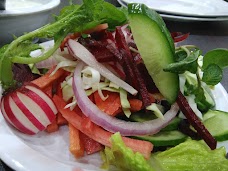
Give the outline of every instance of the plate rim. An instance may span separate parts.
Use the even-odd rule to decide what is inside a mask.
[[[228,8],[228,3],[222,0],[215,0],[217,1],[211,0],[206,0],[212,2],[216,5],[220,5],[218,6],[216,6],[220,9],[222,7],[224,8],[224,12],[226,13],[222,14],[224,13],[217,14],[209,13],[209,12],[206,14],[202,14],[192,13],[182,12],[167,10],[160,8],[156,7],[152,8],[157,11],[158,12],[165,13],[171,15],[175,15],[189,17],[204,18],[208,18],[223,17],[221,18],[226,17],[228,17],[228,11],[225,12],[225,10],[224,5],[226,4]],[[130,0],[117,0],[120,4],[125,6],[130,2],[134,3],[135,1],[133,0],[133,2]],[[152,7],[148,6],[149,7],[151,8]]]

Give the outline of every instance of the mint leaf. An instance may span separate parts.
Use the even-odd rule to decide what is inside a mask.
[[[217,65],[215,64],[211,64],[207,66],[204,70],[203,77],[202,76],[202,81],[206,83],[207,85],[211,85],[213,86],[219,83],[222,79],[222,72],[223,72],[221,68]]]
[[[188,56],[186,51],[182,50],[178,50],[180,51],[176,51],[175,54],[175,61],[178,62],[183,60]]]
[[[194,52],[192,52],[188,55],[190,56],[188,56],[181,61],[174,63],[169,64],[165,69],[164,67],[164,71],[169,72],[171,72],[181,74],[185,72],[186,71],[190,71],[192,73],[196,73],[197,71],[198,65],[197,61],[200,51],[198,50]]]
[[[202,65],[203,70],[207,68],[209,64],[215,64],[219,66],[219,67],[223,69],[224,68],[228,66],[228,49],[227,49],[217,48],[219,49],[215,49],[210,51],[206,53],[203,59],[203,67]]]

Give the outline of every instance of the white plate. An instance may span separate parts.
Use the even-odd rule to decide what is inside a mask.
[[[96,170],[100,170],[99,165],[100,167],[101,162],[99,154],[87,156],[79,160],[75,160],[75,159],[70,153],[68,149],[68,134],[67,127],[63,127],[60,131],[50,134],[42,132],[37,135],[33,136],[27,136],[20,133],[7,125],[3,118],[1,114],[0,115],[0,158],[9,165],[9,166],[18,171],[48,171],[52,170],[59,171],[69,171]],[[226,111],[228,111],[228,96],[226,91],[221,84],[218,84],[212,92],[216,101],[216,109]],[[228,141],[217,144],[220,146],[225,146],[228,150]]]
[[[228,15],[228,3],[223,0],[205,0],[201,1],[197,0],[119,0],[117,1],[121,4],[126,3],[124,4],[133,3],[143,3],[147,5],[149,7],[156,10],[156,11],[168,14],[180,15],[185,16],[206,17],[227,17]]]
[[[212,18],[206,17],[197,17],[185,16],[171,15],[167,14],[159,13],[161,17],[168,20],[177,21],[190,21],[188,22],[192,21],[190,22],[206,21],[214,22],[215,21],[217,22],[220,21],[218,22],[223,21],[228,21],[228,16],[226,17],[210,17]]]

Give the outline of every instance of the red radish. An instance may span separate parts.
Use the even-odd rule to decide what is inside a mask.
[[[4,117],[10,124],[20,131],[26,134],[30,134],[32,135],[37,133],[40,131],[44,130],[47,126],[48,125],[54,121],[57,113],[57,110],[55,105],[50,97],[45,93],[37,86],[33,84],[27,84],[16,90],[7,94],[7,95],[2,98],[1,103],[1,110]]]

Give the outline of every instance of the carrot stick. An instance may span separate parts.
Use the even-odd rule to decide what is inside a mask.
[[[81,115],[75,112],[75,110],[73,111],[69,110],[71,109],[66,109],[64,108],[66,104],[63,99],[59,97],[56,95],[54,95],[53,100],[57,107],[58,111],[62,114],[64,118],[76,128],[85,134],[89,137],[102,144],[106,146],[111,146],[110,137],[114,134],[112,133],[107,131],[92,123],[93,124],[92,129],[86,129],[82,124],[83,121]],[[125,142],[126,146],[130,147],[134,152],[139,152],[144,155],[145,159],[149,159],[153,146],[151,143],[146,141],[133,139],[125,137],[122,137],[124,142]]]
[[[69,127],[69,149],[72,154],[77,158],[79,158],[83,156],[84,156],[84,146],[80,138],[80,134],[79,130],[75,128],[72,124],[69,123],[68,125]]]
[[[50,97],[54,96],[53,95],[53,91],[52,93],[53,88],[52,85],[50,85],[46,87],[43,91]]]
[[[68,124],[67,120],[63,117],[61,113],[58,112],[57,115],[57,123],[59,126]]]
[[[47,126],[46,131],[46,132],[50,133],[58,131],[59,128],[57,123],[56,118],[52,123]]]
[[[80,132],[80,137],[83,142],[86,154],[91,154],[95,153],[104,149],[104,146],[99,143],[86,135],[84,133]]]
[[[137,111],[141,110],[143,105],[141,100],[135,99],[129,99],[130,106],[130,110],[133,112],[137,112]]]
[[[109,115],[114,116],[123,110],[118,110],[121,109],[121,104],[119,94],[114,92],[104,91],[103,92],[104,96],[108,96],[109,97],[105,100],[102,100],[97,91],[95,92],[94,93],[94,99],[96,104],[98,108]]]
[[[50,85],[56,80],[61,77],[64,73],[65,71],[62,69],[58,69],[52,76],[51,74],[53,70],[54,72],[55,67],[53,67],[53,68],[49,70],[46,74],[32,81],[32,83],[36,84],[38,86],[42,89],[44,89]]]

